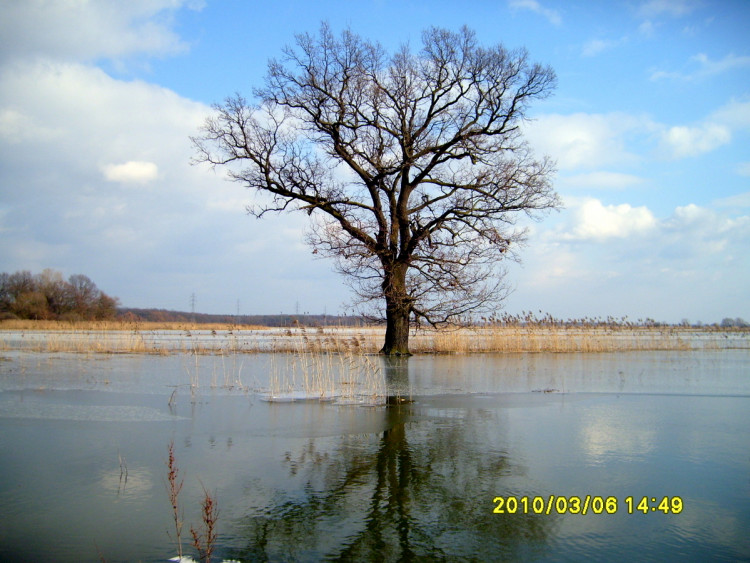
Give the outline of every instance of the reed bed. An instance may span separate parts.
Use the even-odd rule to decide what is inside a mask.
[[[267,401],[280,402],[291,400],[309,400],[334,401],[340,404],[362,404],[375,405],[384,404],[387,398],[386,384],[384,374],[370,356],[351,353],[323,354],[301,350],[293,354],[274,355],[278,360],[272,363],[267,393],[260,393]]]
[[[722,344],[720,338],[710,338],[711,333],[700,333],[683,329],[636,327],[609,329],[594,327],[580,328],[558,327],[522,327],[509,326],[485,328],[427,332],[416,336],[413,340],[413,350],[427,353],[587,353],[650,350],[683,350],[717,348]]]
[[[0,331],[7,330],[15,331],[20,330],[69,331],[139,331],[172,330],[176,331],[201,330],[257,330],[268,328],[257,325],[232,324],[220,323],[172,322],[133,321],[119,320],[89,320],[71,321],[49,320],[9,319],[2,319],[0,323]]]
[[[33,329],[11,328],[4,323],[0,327],[0,350],[18,350],[43,353],[70,353],[227,355],[266,352],[304,356],[308,362],[312,356],[330,354],[345,356],[376,354],[382,345],[384,332],[383,327],[253,328],[226,326],[207,328],[203,325],[193,328],[146,329],[141,327],[123,330],[118,322],[108,326],[47,329],[45,325],[35,324]],[[417,330],[410,336],[410,349],[414,354],[517,353],[575,353],[720,349],[733,348],[750,349],[750,330],[737,328],[727,329],[712,327],[702,328],[663,325],[655,326],[629,325],[575,325],[539,324],[506,324],[470,328]]]

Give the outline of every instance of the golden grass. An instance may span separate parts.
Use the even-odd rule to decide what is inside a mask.
[[[356,355],[377,353],[382,345],[384,332],[383,327],[267,328],[261,327],[167,323],[138,324],[95,322],[70,324],[50,321],[5,321],[0,324],[0,350],[21,350],[44,353],[68,352],[72,353],[193,354],[228,354],[265,352],[288,353]],[[750,348],[750,331],[742,329],[697,328],[677,326],[645,326],[631,325],[593,326],[539,325],[498,325],[489,327],[442,330],[420,330],[410,336],[410,349],[414,354],[519,353],[569,353],[647,350],[672,350]]]
[[[705,347],[708,342],[704,339],[695,338],[696,333],[687,329],[644,327],[611,328],[591,327],[553,327],[535,326],[529,327],[502,326],[487,328],[427,332],[414,338],[413,350],[418,352],[437,353],[537,353],[545,352],[560,353],[605,352],[643,350],[686,350]]]
[[[84,330],[107,331],[140,330],[146,331],[159,330],[260,330],[267,328],[259,325],[251,325],[220,323],[166,322],[161,322],[106,320],[67,321],[49,320],[5,319],[0,321],[0,330],[11,330],[78,331]]]
[[[351,349],[337,353],[318,353],[307,348],[301,347],[296,351],[279,356],[279,361],[272,362],[269,378],[270,388],[267,397],[269,401],[282,400],[286,397],[303,397],[309,399],[330,400],[335,399],[345,402],[375,404],[382,404],[387,400],[387,395],[384,375],[370,356],[359,353]]]

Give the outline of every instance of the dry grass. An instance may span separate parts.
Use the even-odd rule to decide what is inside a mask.
[[[168,492],[170,503],[172,507],[172,513],[175,529],[175,541],[178,551],[178,556],[181,560],[183,555],[181,534],[184,521],[182,511],[179,504],[179,495],[182,489],[184,483],[183,479],[179,477],[179,470],[177,467],[174,452],[174,442],[172,439],[168,446],[168,459],[167,463],[168,471]]]
[[[581,326],[510,325],[504,326],[417,331],[410,336],[410,351],[415,354],[523,353],[570,353],[651,350],[659,351],[705,349],[750,348],[750,331],[738,329],[697,328],[676,326],[639,326],[635,325]],[[303,329],[285,331],[285,335],[274,339],[272,351],[297,354],[301,349],[313,353],[358,354],[373,354],[378,352],[383,342],[384,330],[380,328],[335,328],[312,331]]]
[[[417,331],[410,336],[410,350],[416,354],[516,353],[562,353],[607,352],[647,350],[688,350],[697,349],[750,348],[750,331],[746,329],[697,328],[676,326],[557,326],[530,325],[526,326],[503,326]],[[365,353],[377,353],[383,343],[383,329],[336,329],[320,334],[298,333],[288,340],[301,339],[307,349],[317,352],[347,353],[351,351]],[[294,351],[289,343],[280,338],[275,344],[277,351]]]
[[[202,519],[202,532],[191,526],[190,530],[193,542],[192,544],[199,554],[199,560],[207,563],[211,563],[212,555],[218,537],[216,528],[219,512],[216,499],[204,486],[203,491],[204,495],[201,503]]]
[[[219,512],[216,497],[209,492],[201,482],[203,490],[203,498],[201,503],[202,521],[201,531],[190,526],[193,547],[198,551],[200,561],[210,563],[213,551],[218,537],[216,528]],[[177,558],[172,560],[184,561],[182,545],[182,531],[184,523],[184,517],[180,502],[180,496],[184,483],[184,478],[180,477],[174,453],[174,440],[168,444],[167,477],[167,485],[169,500],[172,507],[172,514],[175,530],[175,542],[178,553]]]
[[[0,331],[0,349],[5,350],[19,349],[25,351],[44,353],[122,353],[168,355],[174,351],[168,347],[155,341],[149,341],[141,332],[125,332],[74,330],[64,331],[60,330],[48,331],[23,331],[20,339],[12,339]]]
[[[249,325],[237,325],[177,323],[133,323],[106,321],[89,321],[73,322],[51,321],[6,320],[0,322],[0,350],[20,350],[44,353],[117,353],[169,355],[175,353],[207,354],[245,351],[249,352],[258,351],[258,346],[254,344],[254,335],[267,328]],[[240,344],[246,346],[245,350],[239,350]]]
[[[20,350],[44,353],[66,352],[70,353],[193,354],[233,354],[265,352],[287,353],[306,357],[318,354],[332,354],[346,356],[377,353],[382,345],[384,329],[379,327],[274,328],[225,326],[168,324],[130,325],[103,322],[70,324],[44,321],[5,321],[0,324],[0,350]],[[410,348],[413,353],[529,353],[548,352],[561,353],[606,352],[641,350],[672,350],[750,348],[750,331],[746,329],[697,328],[682,326],[648,326],[624,324],[568,325],[567,324],[510,324],[448,330],[420,330],[411,335]]]
[[[266,398],[271,401],[281,401],[292,398],[327,400],[335,400],[345,403],[384,404],[387,398],[384,374],[369,355],[350,349],[323,353],[300,346],[296,351],[278,356],[274,355],[269,376],[270,387]]]
[[[716,343],[717,339],[696,338],[697,333],[691,329],[655,327],[626,327],[616,328],[584,327],[580,328],[531,326],[531,327],[502,326],[488,328],[425,332],[414,337],[413,351],[432,353],[532,353],[547,352],[560,353],[605,352],[643,350],[686,350],[705,347],[709,343]]]
[[[174,322],[158,322],[106,320],[80,321],[38,320],[16,319],[5,319],[0,321],[0,331],[9,330],[78,331],[136,331],[173,330],[177,331],[216,330],[261,330],[267,328],[259,325],[252,325],[212,323]]]

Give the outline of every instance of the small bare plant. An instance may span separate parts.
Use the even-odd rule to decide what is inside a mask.
[[[198,552],[200,560],[205,562],[210,563],[215,544],[217,538],[216,525],[219,513],[217,502],[215,497],[202,485],[204,496],[201,504],[202,512],[202,533],[191,526],[192,545]]]
[[[200,531],[190,525],[190,532],[192,539],[192,546],[198,551],[200,561],[210,563],[218,535],[216,529],[216,525],[219,514],[218,506],[215,495],[211,494],[201,482],[203,490],[203,499],[201,504],[202,518],[202,523]],[[178,500],[184,483],[184,478],[180,478],[174,452],[174,440],[168,444],[168,455],[167,466],[168,470],[167,487],[173,515],[175,535],[175,542],[177,546],[178,556],[170,560],[179,561],[191,561],[192,559],[183,557],[182,540],[182,531],[184,522],[182,509]]]
[[[182,550],[181,535],[183,523],[182,513],[179,506],[179,495],[183,486],[183,479],[179,478],[179,471],[176,464],[174,453],[174,440],[169,442],[168,451],[168,491],[169,497],[172,507],[175,530],[175,539],[177,546],[179,560],[182,560]]]
[[[118,449],[118,457],[120,469],[120,476],[118,488],[118,496],[127,484],[128,475],[128,471],[126,462],[125,458],[121,454]]]

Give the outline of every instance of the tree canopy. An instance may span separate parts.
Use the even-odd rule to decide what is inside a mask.
[[[549,96],[557,80],[551,68],[529,62],[527,51],[479,46],[475,34],[466,27],[456,32],[431,27],[422,34],[422,49],[414,54],[407,45],[389,55],[381,46],[346,30],[337,38],[325,23],[317,35],[297,35],[295,46],[285,48],[282,58],[270,61],[265,86],[254,90],[254,105],[238,94],[219,104],[194,141],[198,161],[225,168],[230,178],[261,194],[249,211],[259,218],[269,211],[303,211],[313,216],[308,240],[315,253],[332,258],[355,292],[360,305],[384,314],[387,324],[384,354],[408,354],[409,322],[439,325],[494,310],[507,294],[502,264],[525,238],[525,230],[515,227],[518,215],[534,216],[560,205],[551,183],[553,164],[547,157],[535,158],[520,130],[531,101]]]
[[[28,270],[0,274],[0,315],[12,318],[43,320],[79,320],[110,319],[116,316],[118,300],[101,291],[91,279],[81,274],[71,275],[66,282],[60,272],[50,269],[45,269],[39,274],[34,275]]]

